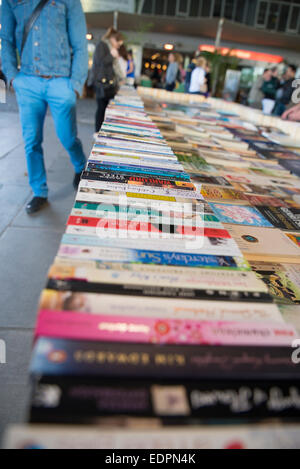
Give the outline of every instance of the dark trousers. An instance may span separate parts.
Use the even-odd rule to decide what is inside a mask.
[[[105,98],[97,98],[97,109],[95,119],[95,130],[97,133],[100,129],[104,120],[106,108],[109,102],[109,100]]]
[[[173,91],[175,88],[176,84],[175,82],[173,83],[166,84],[165,89],[168,91]]]
[[[283,103],[279,102],[276,102],[274,108],[272,112],[272,115],[281,117],[280,116],[285,112],[286,109],[286,107]]]

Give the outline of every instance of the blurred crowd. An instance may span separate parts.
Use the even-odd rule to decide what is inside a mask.
[[[200,56],[200,52],[196,52],[194,57],[185,70],[183,63],[184,61],[181,54],[172,52],[168,57],[168,66],[165,74],[163,74],[156,67],[153,71],[151,76],[152,86],[155,88],[164,88],[168,91],[173,91],[180,86],[179,85],[184,84],[184,92],[189,93],[203,95],[207,97],[211,92],[211,72],[209,63],[204,58]]]
[[[250,91],[248,98],[248,102],[249,106],[262,110],[266,114],[271,114],[275,116],[283,116],[286,110],[290,108],[293,104],[292,100],[292,96],[295,89],[293,85],[295,79],[297,67],[290,63],[286,68],[282,76],[279,76],[277,67],[269,68],[265,69],[262,75],[257,78]]]
[[[124,36],[118,31],[111,26],[98,43],[95,50],[93,60],[93,64],[89,73],[87,85],[94,89],[97,102],[97,109],[95,121],[95,131],[98,132],[103,122],[106,108],[109,102],[115,95],[120,85],[126,82],[133,85],[135,80],[135,69],[132,51],[127,51],[124,42]]]

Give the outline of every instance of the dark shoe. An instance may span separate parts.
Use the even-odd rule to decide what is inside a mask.
[[[82,172],[78,173],[75,173],[75,175],[73,181],[73,185],[74,189],[76,189],[77,191],[81,178]]]
[[[28,203],[26,207],[26,211],[28,214],[32,214],[37,212],[43,208],[47,203],[47,198],[39,197],[36,196]]]

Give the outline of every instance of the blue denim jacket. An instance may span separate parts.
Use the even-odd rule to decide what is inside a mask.
[[[86,23],[80,0],[49,0],[30,32],[22,55],[21,66],[22,72],[29,75],[39,75],[70,77],[74,89],[80,94],[87,76],[88,66],[88,56],[86,34]],[[9,83],[18,74],[16,48],[20,53],[24,27],[39,0],[2,0],[2,16],[0,36],[2,40],[2,57],[3,71]]]

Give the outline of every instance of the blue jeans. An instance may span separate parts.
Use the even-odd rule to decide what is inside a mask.
[[[272,115],[280,117],[285,111],[286,110],[286,106],[282,103],[280,102],[276,102],[274,108],[272,112]]]
[[[44,197],[48,197],[48,191],[42,144],[43,142],[43,127],[48,105],[51,111],[54,121],[57,134],[62,144],[69,154],[76,173],[80,173],[84,169],[86,160],[81,143],[77,136],[76,113],[76,95],[73,89],[69,78],[58,78],[46,79],[19,73],[13,82],[13,86],[15,90],[19,108],[25,148],[30,185],[35,196]]]

